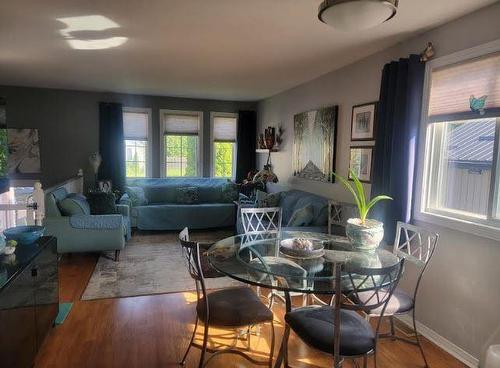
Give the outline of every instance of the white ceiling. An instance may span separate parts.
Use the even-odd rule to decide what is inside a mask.
[[[423,31],[495,2],[494,0],[401,0],[397,16],[386,24],[364,32],[348,33],[339,32],[317,21],[317,9],[319,0],[81,0],[0,0],[0,84],[192,97],[234,100],[255,100],[270,96],[383,49]],[[103,44],[112,48],[96,50],[75,49],[70,46],[90,48]],[[93,15],[98,17],[78,18]]]

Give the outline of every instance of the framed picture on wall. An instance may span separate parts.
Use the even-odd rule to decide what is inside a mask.
[[[350,156],[349,169],[354,172],[361,182],[369,183],[371,182],[371,178],[373,162],[373,147],[365,146],[360,146],[352,147],[351,145],[350,152]],[[352,179],[350,173],[349,175],[349,179]]]
[[[369,103],[353,106],[352,110],[351,127],[351,141],[358,141],[375,140],[376,121],[377,109],[378,101]]]

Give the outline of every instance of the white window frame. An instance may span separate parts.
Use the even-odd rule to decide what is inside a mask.
[[[152,109],[144,107],[122,107],[122,113],[130,112],[131,113],[146,113],[148,117],[148,135],[146,157],[146,178],[151,178],[152,176],[152,145],[153,130],[152,127]],[[127,139],[124,136],[124,144]],[[130,177],[131,180],[135,178]]]
[[[210,166],[210,176],[215,178],[215,152],[214,129],[214,121],[215,117],[221,117],[236,118],[236,132],[238,129],[238,113],[216,112],[210,112],[210,153],[211,157]],[[233,148],[233,156],[232,175],[229,179],[235,180],[236,175],[237,150],[237,145],[238,143],[236,139]]]
[[[168,178],[199,178],[203,176],[203,111],[176,110],[166,109],[160,109],[160,156],[161,154],[160,162],[160,177],[166,178],[166,170],[164,136],[165,127],[164,118],[163,118],[165,114],[198,115],[198,149],[197,172],[197,176],[191,177],[180,177],[168,176]]]
[[[419,151],[416,177],[414,219],[421,221],[495,240],[500,242],[500,221],[496,220],[476,218],[457,213],[452,216],[450,212],[426,208],[430,194],[430,179],[428,173],[435,172],[435,167],[430,167],[432,150],[431,144],[432,134],[428,134],[432,128],[428,120],[428,113],[432,70],[441,67],[494,53],[500,51],[500,39],[492,42],[431,60],[426,65],[422,105],[421,122],[419,136]],[[494,158],[492,168],[490,192],[493,190],[495,176],[498,171],[498,141],[500,139],[498,122],[496,131],[497,137],[494,149]],[[498,200],[491,192],[489,197],[494,199],[490,206]],[[434,166],[436,165],[437,160],[433,160]]]

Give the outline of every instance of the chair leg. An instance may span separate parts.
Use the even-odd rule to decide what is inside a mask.
[[[389,318],[390,320],[391,336],[394,337],[396,336],[395,330],[394,317],[392,314]]]
[[[272,320],[270,324],[271,324],[271,344],[270,351],[269,364],[269,368],[272,368],[273,366],[274,349],[275,343],[275,334],[274,325],[274,321]]]
[[[423,359],[424,361],[425,367],[429,367],[424,351],[422,347],[421,343],[417,329],[416,325],[415,306],[412,311],[413,327],[416,341]]]
[[[209,327],[208,325],[208,321],[205,321],[204,330],[203,344],[202,346],[200,359],[199,364],[199,368],[203,368],[204,366],[204,359],[206,351],[208,340],[208,331]]]
[[[184,355],[184,356],[179,364],[182,365],[184,365],[191,347],[196,333],[198,322],[198,318],[196,318],[196,320],[193,332],[187,349]]]
[[[368,359],[367,355],[364,355],[363,358],[363,368],[368,368]]]
[[[287,324],[287,327],[286,325],[284,333],[283,338],[283,342],[282,342],[284,350],[282,351],[284,352],[283,359],[285,368],[289,368],[288,355],[288,342],[290,333],[290,329]]]
[[[117,262],[119,261],[120,251],[121,250],[115,250],[115,255],[114,259],[116,263]]]

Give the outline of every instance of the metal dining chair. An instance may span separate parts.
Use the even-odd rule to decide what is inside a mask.
[[[345,235],[345,228],[347,224],[347,219],[353,217],[357,217],[357,209],[356,205],[350,203],[342,202],[334,200],[328,200],[328,234],[332,236],[332,226],[340,233],[334,235]]]
[[[415,315],[418,292],[423,276],[432,257],[435,252],[439,238],[439,234],[431,232],[416,226],[398,221],[396,230],[396,234],[393,249],[393,253],[405,259],[416,267],[418,276],[411,295],[400,289],[396,289],[389,303],[385,312],[385,316],[389,317],[391,330],[389,334],[381,335],[381,338],[389,338],[406,342],[407,343],[418,346],[426,367],[428,367],[428,363],[424,351],[422,347],[417,329]],[[396,335],[395,330],[394,317],[400,315],[404,315],[412,313],[413,334],[414,340],[407,339]],[[380,308],[368,311],[367,318],[376,317],[380,317]]]
[[[373,355],[376,368],[377,364],[376,352],[380,326],[380,319],[374,331],[368,321],[358,313],[380,308],[383,316],[388,303],[400,279],[405,260],[401,259],[397,264],[391,266],[377,269],[360,268],[356,269],[349,269],[344,265],[338,263],[335,267],[335,296],[334,306],[310,306],[296,309],[285,314],[286,327],[282,343],[283,358],[285,367],[289,368],[287,346],[291,329],[305,342],[311,347],[333,355],[335,368],[342,367],[343,359],[352,359],[363,358],[363,367],[368,368],[368,356]],[[368,297],[362,300],[356,296],[361,293]],[[353,299],[359,301],[353,303]]]
[[[272,207],[270,208],[241,208],[242,223],[245,234],[274,233],[281,233],[282,221],[282,209],[279,207]]]
[[[281,234],[282,222],[282,209],[279,207],[271,207],[269,208],[242,208],[241,210],[242,222],[246,237],[258,237],[264,234],[277,234],[276,240],[279,241],[279,235]],[[266,298],[269,300],[269,308],[272,308],[275,296],[285,302],[283,293],[275,290],[272,290]],[[293,296],[301,296],[303,305],[307,305],[307,295],[300,293],[292,293]],[[261,292],[260,287],[256,287],[257,295],[261,296]],[[279,244],[276,249],[279,253]]]
[[[179,239],[187,268],[196,285],[197,300],[196,311],[196,320],[190,343],[180,363],[183,366],[192,346],[201,350],[201,354],[198,367],[204,367],[214,357],[219,354],[228,353],[240,355],[254,364],[272,367],[275,337],[272,311],[264,305],[251,289],[247,287],[233,287],[214,291],[208,294],[205,283],[205,277],[201,259],[202,257],[200,244],[189,240],[189,232],[186,227],[179,235]],[[264,323],[271,323],[271,335],[270,354],[268,360],[256,360],[241,350],[234,347],[214,350],[208,347],[208,339],[209,327],[230,328],[236,329],[244,327],[247,335],[248,350],[250,350],[250,327]],[[203,322],[204,326],[203,341],[201,345],[194,342],[199,320]],[[205,361],[206,352],[213,354]]]

